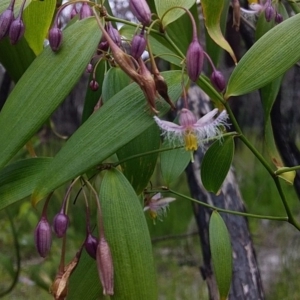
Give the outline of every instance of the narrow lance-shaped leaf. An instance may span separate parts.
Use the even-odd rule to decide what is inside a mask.
[[[13,203],[26,197],[31,195],[33,191],[37,181],[40,177],[40,173],[47,167],[52,160],[52,158],[32,158],[15,162],[7,166],[0,171],[0,210]]]
[[[190,161],[191,159],[191,155],[189,151],[185,151],[183,147],[178,149],[173,149],[169,151],[161,152],[160,157],[160,164],[161,168],[162,176],[166,185],[168,186],[172,183],[179,179],[179,177],[185,169]],[[164,148],[171,147],[170,143],[167,142],[169,141],[165,141],[162,147]]]
[[[49,46],[37,57],[27,70],[13,90],[6,102],[0,114],[0,126],[1,130],[0,135],[0,166],[5,165],[42,125],[68,94],[80,77],[92,55],[97,45],[101,35],[100,31],[94,18],[88,18],[74,24],[66,29],[64,33],[64,42],[59,52],[53,53]]]
[[[178,8],[172,8],[175,6],[179,6],[188,9],[195,3],[195,0],[166,0],[162,1],[160,0],[155,0],[155,4],[158,15],[160,19],[165,13],[164,17],[162,21],[164,27],[171,23],[177,19],[185,13],[186,12],[182,9]],[[165,14],[166,12],[167,12],[169,13]]]
[[[212,60],[217,67],[218,65],[218,64],[222,48],[212,39],[208,33],[207,29],[206,31],[206,50]],[[221,13],[220,22],[220,26],[223,37],[225,34],[226,26],[227,22],[228,12],[231,1],[229,0],[224,0],[224,5],[223,9]]]
[[[217,284],[219,290],[220,300],[226,300],[230,289],[232,277],[232,249],[231,245],[230,238],[226,225],[221,217],[217,211],[214,211],[211,216],[209,226],[209,238],[213,267]]]
[[[24,11],[23,17],[26,28],[25,33],[25,37],[29,45],[36,55],[38,55],[42,52],[43,48],[44,41],[47,35],[47,33],[51,24],[56,5],[56,0],[49,0],[45,1],[32,1]]]
[[[48,193],[74,177],[87,171],[113,154],[121,147],[140,134],[155,122],[152,117],[141,90],[134,82],[125,88],[108,101],[101,109],[96,112],[75,132],[56,156],[53,162],[41,177],[33,196],[33,201],[36,202],[42,198]],[[170,98],[174,101],[179,98],[181,91],[181,80],[182,76],[181,71],[171,71],[162,73],[169,87],[169,92]],[[168,110],[170,106],[159,100],[157,107],[162,114]]]
[[[227,137],[220,141],[218,140],[214,142],[206,152],[203,159],[201,166],[201,176],[202,182],[206,190],[212,192],[216,194],[219,192],[220,188],[226,177],[231,165],[234,153],[234,144],[233,137]]]
[[[221,30],[220,25],[221,17],[224,5],[224,0],[213,0],[215,1],[207,0],[202,0],[201,3],[202,6],[205,23],[206,28],[210,36],[215,42],[218,45],[229,53],[235,63],[237,63],[237,60],[233,51],[229,44],[224,37]]]
[[[300,25],[300,14],[297,14],[276,26],[264,35],[250,48],[237,65],[230,77],[225,95],[225,99],[234,96],[245,94],[260,88],[272,81],[281,75],[300,59],[300,37],[298,33],[298,29]]]
[[[138,195],[141,194],[148,184],[151,177],[154,171],[158,157],[158,153],[154,153],[144,156],[138,157],[134,159],[131,159],[123,163],[122,164],[123,173],[131,184]],[[125,159],[131,156],[159,149],[160,145],[160,140],[159,136],[160,134],[158,126],[155,123],[141,134],[118,150],[117,153],[118,159],[121,160]]]
[[[103,217],[105,235],[111,249],[114,268],[114,294],[111,298],[115,300],[142,300],[140,299],[154,300],[158,297],[151,242],[149,233],[143,210],[139,200],[133,189],[122,173],[115,169],[106,172],[101,185],[100,194],[100,199]]]

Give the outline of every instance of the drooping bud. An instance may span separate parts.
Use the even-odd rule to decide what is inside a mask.
[[[80,11],[79,12],[79,18],[82,19],[87,18],[91,16],[92,16],[92,12],[90,6],[86,3],[88,2],[84,2],[81,7]]]
[[[97,248],[98,244],[98,239],[95,237],[90,233],[88,233],[84,244],[85,248],[87,252],[92,258],[96,259]]]
[[[156,89],[159,94],[171,107],[174,111],[176,109],[174,105],[169,96],[168,91],[168,87],[166,82],[162,75],[159,73],[154,73],[154,78]]]
[[[130,0],[129,3],[130,8],[133,14],[142,24],[146,26],[150,24],[151,22],[151,12],[149,7],[146,1],[144,0]]]
[[[54,25],[55,26],[51,28],[49,32],[49,40],[50,46],[52,50],[52,51],[56,52],[58,51],[60,47],[62,42],[63,34],[61,29]]]
[[[265,18],[267,22],[270,22],[271,21],[273,17],[275,12],[274,13],[274,8],[270,5],[268,5],[265,10]]]
[[[139,64],[139,74],[141,75],[140,80],[140,86],[151,109],[156,115],[159,112],[156,110],[156,106],[155,102],[157,94],[156,91],[156,87],[155,82],[150,72],[147,68],[143,60],[140,58],[138,62]]]
[[[41,257],[45,258],[49,252],[51,247],[52,239],[51,228],[49,223],[46,217],[42,216],[35,230],[35,235],[34,233],[35,241],[35,245],[37,250]]]
[[[56,214],[53,220],[53,229],[58,238],[62,238],[65,234],[67,230],[69,222],[69,219],[67,215],[62,212],[58,212],[60,213]]]
[[[105,28],[108,34],[115,44],[120,47],[121,45],[121,37],[117,29],[116,29],[112,26],[111,22],[107,22],[109,23],[106,23]]]
[[[220,71],[216,70],[214,70],[211,75],[210,79],[213,85],[219,92],[223,92],[224,91],[226,87],[226,83],[225,79],[223,75]]]
[[[93,91],[97,91],[99,88],[99,83],[94,79],[93,78],[89,84],[90,89]]]
[[[275,22],[278,24],[282,22],[283,20],[283,16],[281,14],[277,13],[276,12],[275,18]]]
[[[144,51],[145,51],[147,42],[144,35],[144,31],[142,30],[140,34],[135,35],[132,40],[131,47],[131,56],[137,60],[140,58]]]
[[[113,263],[110,248],[105,238],[101,237],[99,242],[97,248],[96,256],[97,266],[99,276],[103,289],[103,295],[113,295],[114,293],[114,274]]]
[[[11,4],[0,16],[0,40],[6,36],[9,32],[9,30],[10,26],[13,21],[14,17],[13,8],[13,4]]]
[[[193,39],[193,40],[189,46],[188,51],[187,49],[186,59],[187,73],[189,77],[193,82],[197,81],[201,73],[203,67],[204,53],[203,49],[198,40],[199,39]]]
[[[9,30],[9,35],[10,41],[12,45],[16,44],[23,36],[24,35],[25,27],[24,23],[19,14],[19,17],[14,20],[11,24]]]

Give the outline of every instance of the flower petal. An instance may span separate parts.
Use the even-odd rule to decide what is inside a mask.
[[[184,128],[181,126],[171,122],[160,120],[158,117],[154,116],[154,119],[159,127],[164,131],[169,132],[179,133],[183,133],[184,132]]]
[[[194,126],[197,128],[200,127],[204,127],[202,126],[208,125],[212,122],[214,121],[214,116],[218,113],[218,109],[216,107],[215,109],[211,111],[205,115],[196,122]]]

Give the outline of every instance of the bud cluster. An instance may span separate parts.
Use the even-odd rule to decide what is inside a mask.
[[[264,7],[264,12],[266,21],[269,22],[274,19],[275,22],[277,23],[281,23],[283,20],[283,18],[281,14],[273,7],[272,2],[271,0],[267,0],[267,1]]]
[[[223,92],[226,87],[226,83],[225,79],[223,75],[220,71],[216,69],[211,59],[207,53],[203,49],[198,39],[197,35],[197,31],[195,26],[193,26],[193,39],[188,48],[186,56],[186,63],[187,73],[191,81],[196,82],[201,74],[203,67],[204,57],[207,58],[213,70],[210,79],[212,84],[218,92]]]
[[[25,31],[25,26],[22,18],[23,14],[23,12],[26,0],[23,0],[18,16],[15,19],[14,12],[14,8],[15,0],[11,0],[11,1],[8,7],[0,16],[0,40],[1,40],[7,36],[8,36],[12,45],[16,44],[23,36]]]
[[[61,21],[60,17],[65,16],[66,19],[69,20],[73,18],[77,15],[79,15],[79,19],[81,20],[92,16],[93,14],[90,6],[88,2],[84,2],[81,4],[80,2],[76,4],[71,3],[67,3],[60,8],[57,13],[51,29],[49,30],[48,37],[50,46],[52,50],[52,51],[57,52],[60,48],[62,43],[63,37],[62,27],[64,26],[64,22]],[[70,7],[72,9],[66,9]]]
[[[97,238],[92,234],[90,216],[90,212],[87,199],[86,199],[86,237],[76,255],[70,263],[65,266],[66,234],[69,223],[69,218],[66,212],[66,207],[73,187],[79,177],[71,183],[65,195],[60,211],[53,217],[52,228],[47,218],[47,208],[52,192],[48,197],[45,203],[42,211],[42,215],[35,229],[34,236],[35,244],[37,251],[41,257],[45,258],[50,252],[52,241],[52,230],[58,238],[63,238],[61,253],[61,259],[58,272],[51,288],[51,292],[55,297],[56,300],[59,295],[67,296],[67,288],[62,288],[62,286],[67,287],[69,277],[76,267],[79,261],[83,249],[85,249],[88,255],[96,261],[95,264],[97,265],[98,269],[99,278],[103,286],[103,295],[113,295],[114,291],[114,283],[113,279],[114,275],[113,263],[110,248],[104,233],[100,203],[97,195],[96,198],[98,210],[99,237]],[[86,186],[90,187],[96,195],[97,194],[90,183],[82,179]]]

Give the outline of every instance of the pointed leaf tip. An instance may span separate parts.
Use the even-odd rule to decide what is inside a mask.
[[[237,60],[235,55],[231,47],[224,37],[221,30],[220,26],[222,11],[223,11],[224,1],[222,0],[213,0],[215,1],[207,0],[202,0],[201,3],[203,11],[204,18],[207,31],[210,36],[214,41],[217,44],[222,48],[229,53],[233,60],[235,64],[237,64]]]
[[[225,223],[220,215],[217,211],[214,211],[211,216],[209,226],[209,238],[212,258],[213,266],[214,271],[219,291],[220,299],[227,299],[229,292],[231,284],[233,267],[232,264],[232,249],[229,234]]]

